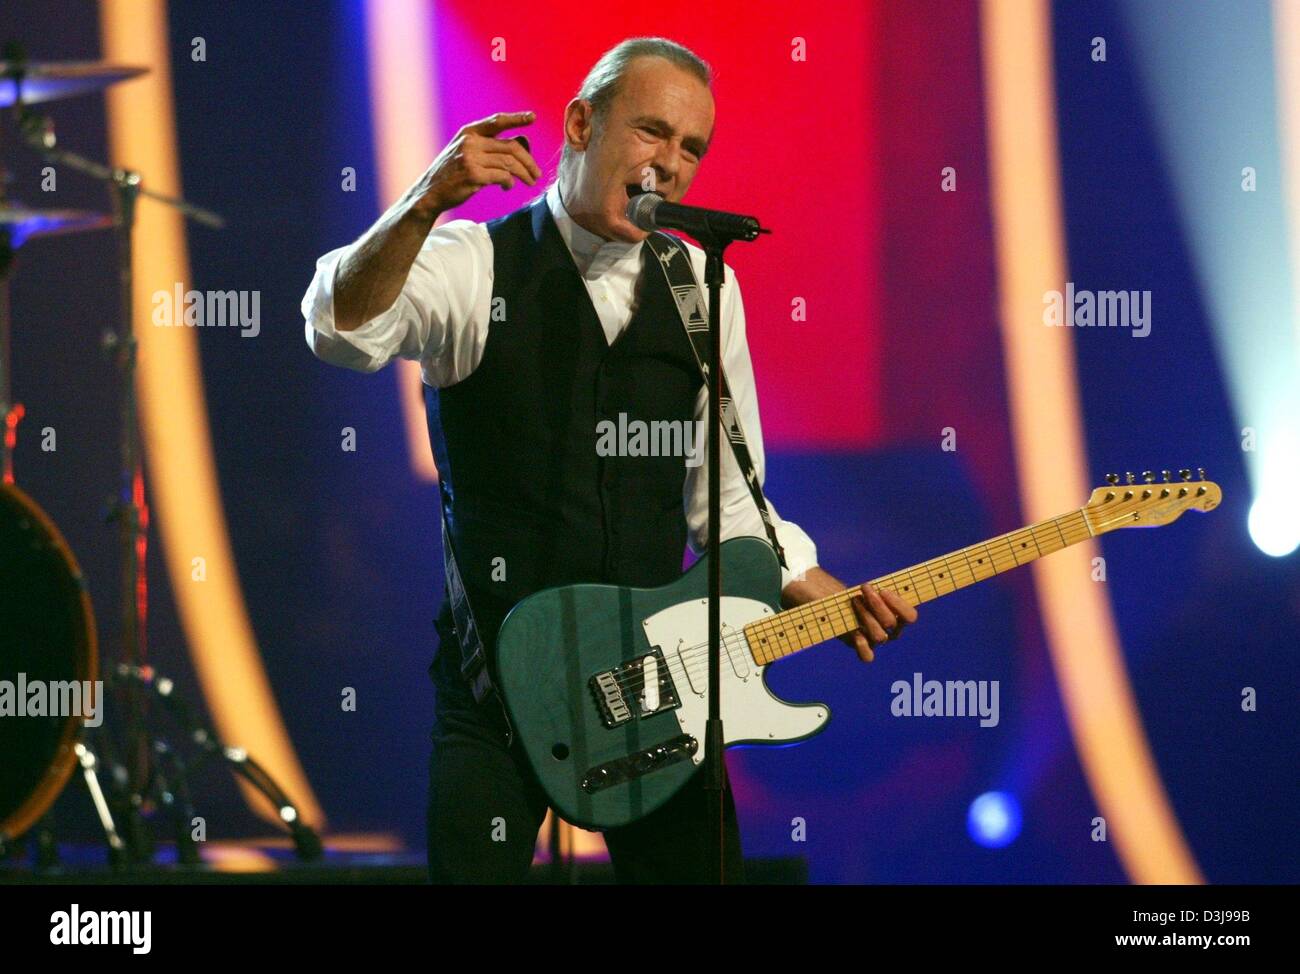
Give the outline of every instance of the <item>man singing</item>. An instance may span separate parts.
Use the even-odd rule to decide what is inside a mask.
[[[552,586],[593,582],[656,588],[680,576],[685,544],[700,554],[707,541],[707,464],[678,457],[601,455],[597,426],[605,420],[698,423],[708,448],[707,391],[669,289],[642,232],[624,216],[629,197],[650,187],[673,203],[683,200],[709,147],[715,122],[710,67],[687,48],[662,38],[633,38],[601,56],[564,112],[564,149],[556,180],[532,203],[485,225],[458,219],[434,228],[439,217],[487,186],[537,185],[543,175],[523,141],[502,134],[533,122],[534,112],[501,113],[464,126],[416,183],[355,243],[322,256],[302,305],[314,354],[329,362],[370,373],[397,356],[421,361],[431,436],[455,556],[493,675],[492,640],[507,612],[523,597]],[[517,882],[526,877],[547,802],[517,740],[511,743],[499,698],[476,699],[461,672],[461,649],[446,602],[436,625],[441,640],[431,671],[437,692],[428,810],[429,872],[434,882]],[[654,814],[604,834],[619,882],[698,883],[709,879],[707,795],[700,775]],[[740,288],[728,266],[721,306],[723,364],[761,485],[765,461]],[[814,542],[768,505],[784,555],[782,601],[789,607],[843,591],[847,586],[817,567]],[[894,593],[865,587],[854,601],[860,629],[842,638],[870,663],[874,648],[917,619],[915,610]],[[722,538],[766,535],[760,515],[730,448],[721,455]],[[739,831],[729,792],[725,804],[728,882],[742,880]],[[688,247],[698,280],[703,278],[704,251]]]

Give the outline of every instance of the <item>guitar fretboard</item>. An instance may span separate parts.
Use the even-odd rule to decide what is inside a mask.
[[[911,605],[919,605],[1027,563],[1094,536],[1084,511],[1080,509],[955,551],[870,581],[872,587],[894,591]],[[750,623],[743,630],[755,662],[760,666],[860,628],[851,602],[862,591],[857,586]]]

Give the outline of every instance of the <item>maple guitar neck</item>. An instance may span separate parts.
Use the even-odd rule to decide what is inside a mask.
[[[930,601],[1104,533],[1124,527],[1153,527],[1169,523],[1187,509],[1211,510],[1222,501],[1219,486],[1203,480],[1191,484],[1189,470],[1181,470],[1182,483],[1170,483],[1168,470],[1161,484],[1147,471],[1144,482],[1119,485],[1117,475],[1109,475],[1110,486],[1096,489],[1087,505],[1074,511],[1021,528],[871,580],[871,587],[893,591],[913,606]],[[851,603],[860,592],[860,585],[752,622],[743,629],[755,662],[761,666],[860,628]]]

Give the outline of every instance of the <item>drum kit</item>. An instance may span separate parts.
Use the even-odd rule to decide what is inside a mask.
[[[28,62],[12,44],[0,56],[0,108],[13,114],[21,140],[49,163],[77,171],[110,187],[114,215],[79,210],[31,208],[6,198],[7,174],[0,169],[0,534],[0,863],[15,855],[25,834],[35,837],[37,867],[55,866],[59,858],[49,809],[79,769],[114,866],[120,868],[153,861],[155,849],[151,820],[170,821],[176,843],[176,860],[184,865],[200,863],[189,782],[201,763],[220,762],[272,802],[288,828],[300,860],[320,856],[321,842],[271,776],[243,749],[227,745],[181,701],[172,681],[157,673],[144,659],[147,514],[135,396],[131,253],[135,206],[141,196],[172,207],[197,223],[218,229],[224,223],[217,214],[147,189],[136,171],[114,168],[58,148],[52,122],[31,106],[98,91],[144,74],[147,69],[94,62]],[[101,667],[94,614],[85,579],[64,537],[38,504],[16,485],[13,459],[24,408],[12,399],[9,282],[16,252],[29,238],[115,229],[122,291],[120,323],[102,342],[119,369],[121,479],[109,517],[116,524],[120,549],[122,601],[121,642],[116,659]],[[80,706],[23,708],[30,688],[87,688]],[[159,737],[158,718],[166,714],[180,747]]]

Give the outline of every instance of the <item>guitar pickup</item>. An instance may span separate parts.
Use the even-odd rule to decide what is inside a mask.
[[[635,718],[643,718],[677,708],[680,704],[675,686],[660,650],[656,647],[651,653],[630,660],[615,668],[598,673],[591,677],[588,684],[596,703],[602,722],[606,728],[614,728]]]
[[[663,742],[656,746],[604,764],[596,766],[589,770],[582,780],[581,787],[589,795],[613,786],[623,784],[665,767],[691,758],[698,749],[698,741],[692,736],[683,734]]]

